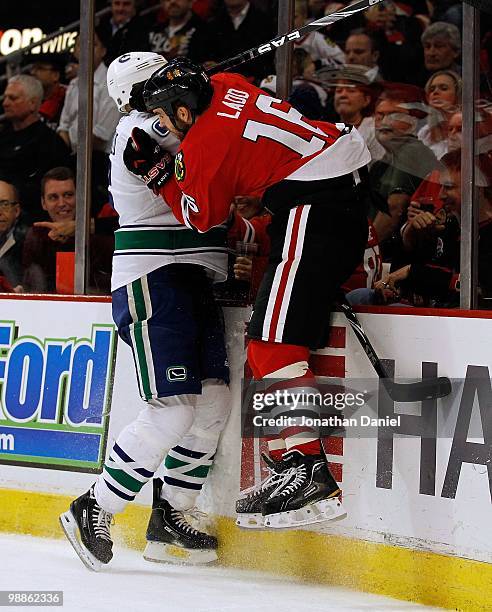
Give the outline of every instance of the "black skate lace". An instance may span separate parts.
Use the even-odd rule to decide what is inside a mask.
[[[103,510],[100,506],[96,505],[94,508],[92,518],[95,536],[104,540],[111,541],[110,532],[110,527],[112,523],[113,515]]]
[[[194,535],[200,535],[200,532],[193,527],[187,520],[181,511],[176,510],[172,510],[171,514],[175,524],[179,527],[186,533]]]
[[[307,477],[307,473],[305,465],[301,465],[294,469],[295,475],[293,480],[278,493],[279,496],[285,496],[289,495],[299,489],[304,483]]]

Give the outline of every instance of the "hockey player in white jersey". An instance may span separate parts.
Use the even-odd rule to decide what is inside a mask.
[[[211,283],[227,277],[226,227],[219,227],[202,235],[178,223],[163,199],[148,189],[145,182],[128,171],[123,162],[123,153],[133,129],[140,127],[172,155],[178,149],[178,140],[160,127],[156,116],[137,111],[138,86],[167,61],[155,53],[132,52],[115,59],[108,69],[108,91],[124,115],[118,124],[111,153],[110,190],[114,206],[119,215],[120,226],[115,235],[112,282],[112,300],[113,316],[120,336],[132,349],[140,394],[144,403],[136,419],[120,433],[106,461],[103,471],[89,491],[75,500],[60,518],[65,533],[86,566],[96,571],[112,559],[111,521],[138,493],[165,460],[164,481],[154,478],[153,508],[147,531],[147,545],[143,556],[148,560],[205,563],[216,559],[217,539],[192,527],[187,518],[187,511],[192,511],[213,460],[219,438],[230,412],[229,377],[221,314],[212,294]],[[126,406],[125,410],[136,410],[137,406]]]

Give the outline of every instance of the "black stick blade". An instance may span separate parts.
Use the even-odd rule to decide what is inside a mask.
[[[452,387],[450,379],[446,377],[440,377],[436,378],[427,378],[414,383],[397,383],[390,379],[386,379],[382,378],[381,380],[387,391],[389,396],[396,402],[417,402],[425,400],[436,399],[442,398],[447,396],[452,392]]]

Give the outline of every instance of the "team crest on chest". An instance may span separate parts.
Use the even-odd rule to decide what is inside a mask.
[[[176,154],[175,159],[175,174],[177,181],[183,181],[185,177],[185,167],[184,162],[183,155],[182,151],[180,151]]]

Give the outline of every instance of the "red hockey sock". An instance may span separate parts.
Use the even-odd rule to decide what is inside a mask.
[[[300,346],[251,340],[248,346],[248,361],[256,379],[267,378],[279,370],[284,370],[278,379],[272,377],[272,384],[265,389],[265,393],[273,393],[277,391],[284,391],[288,394],[305,390],[316,391],[316,383],[314,375],[307,365],[309,357],[309,348]],[[297,449],[307,455],[312,454],[320,455],[321,451],[320,441],[317,429],[303,425],[292,425],[279,430],[279,439],[271,439],[268,444],[270,456],[276,460],[280,459],[287,450]],[[290,378],[288,372],[288,366],[293,366]],[[302,362],[306,365],[301,367]]]
[[[281,437],[271,438],[267,439],[268,451],[270,458],[276,461],[280,461],[282,459],[283,455],[286,451],[286,447],[285,442]]]
[[[293,450],[297,450],[301,451],[305,455],[318,455],[322,454],[321,447],[321,443],[319,437],[315,439],[310,440],[303,442],[303,438],[291,438],[293,437],[285,439],[288,451]],[[312,429],[313,436],[319,435]],[[306,428],[304,431],[306,432]]]
[[[253,372],[255,379],[259,380],[272,373],[294,363],[308,361],[310,352],[307,347],[295,345],[266,342],[254,339],[249,341],[247,353],[248,355],[248,362]]]

